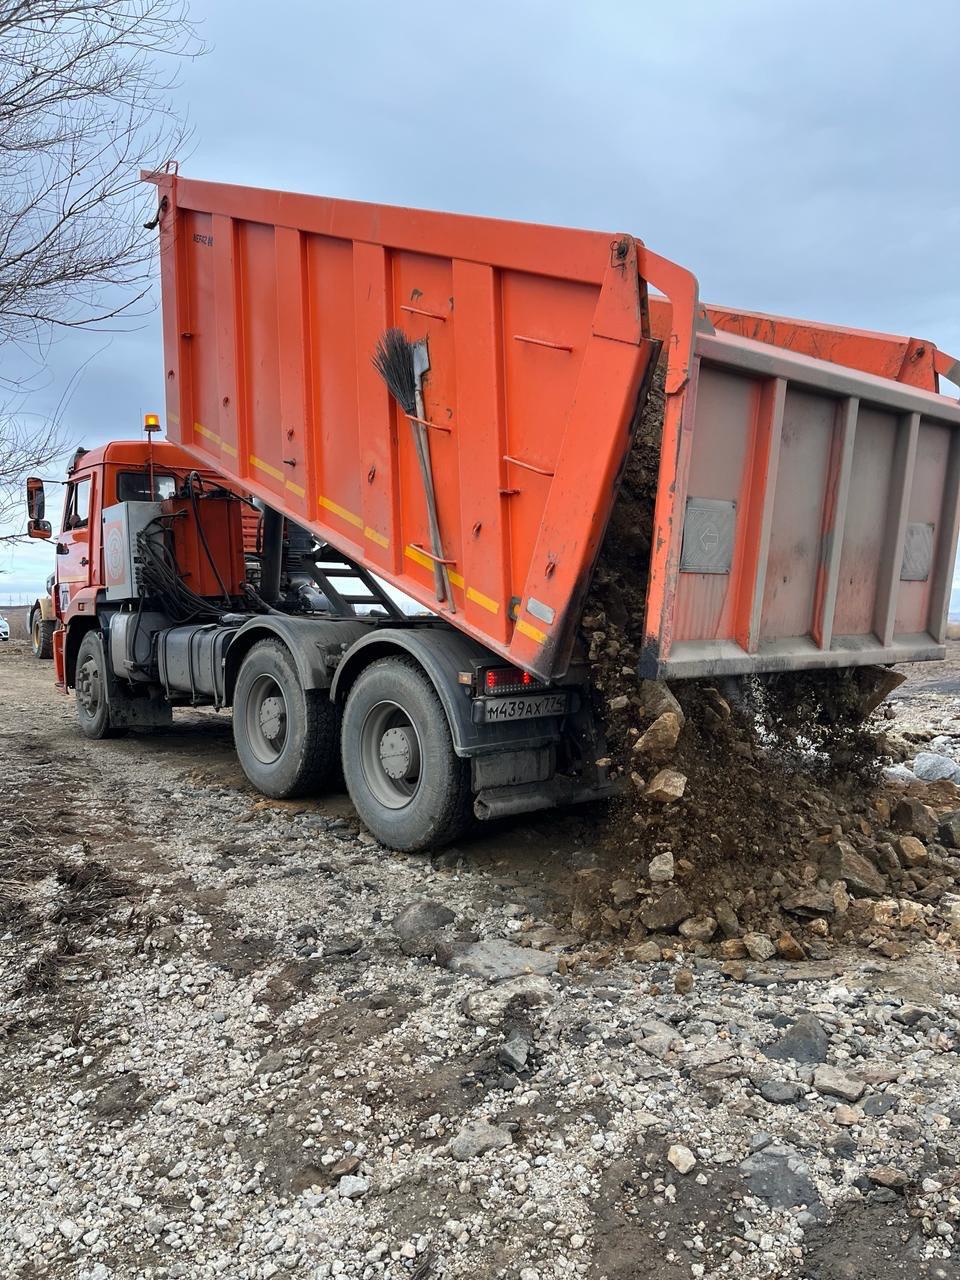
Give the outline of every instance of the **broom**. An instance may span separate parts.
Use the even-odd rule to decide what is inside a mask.
[[[413,434],[426,499],[428,519],[433,554],[438,558],[434,563],[435,592],[438,602],[447,599],[451,612],[455,611],[447,567],[443,560],[436,501],[429,456],[429,445],[425,427],[420,419],[423,415],[418,413],[418,388],[413,346],[401,330],[394,327],[387,330],[379,340],[373,358],[373,363],[390,393],[409,420]]]

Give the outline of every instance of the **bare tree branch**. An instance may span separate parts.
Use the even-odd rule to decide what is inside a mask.
[[[0,0],[0,342],[33,340],[42,328],[90,326],[133,309],[145,294],[156,238],[142,228],[153,196],[139,183],[139,171],[183,149],[187,135],[179,116],[174,77],[179,60],[203,52],[184,0]],[[102,293],[119,284],[129,291],[121,304],[100,305]]]
[[[51,468],[68,448],[62,411],[81,371],[76,372],[51,419],[25,412],[32,383],[8,372],[19,363],[2,357],[30,349],[41,367],[52,335],[59,330],[94,327],[133,316],[149,290],[156,235],[142,226],[152,211],[153,191],[139,181],[139,172],[183,151],[188,138],[176,98],[176,71],[181,60],[204,52],[184,0],[0,0],[0,384],[9,396],[0,406],[0,530],[0,542],[18,540],[25,516],[21,486],[25,475]]]
[[[0,544],[16,543],[25,537],[26,513],[23,483],[26,476],[43,473],[61,461],[68,448],[66,431],[60,418],[47,419],[0,410],[0,529],[10,530],[0,535]]]

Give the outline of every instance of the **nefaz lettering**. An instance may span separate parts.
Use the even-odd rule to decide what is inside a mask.
[[[193,233],[193,241],[208,247],[212,247],[214,242],[213,236],[200,233]]]

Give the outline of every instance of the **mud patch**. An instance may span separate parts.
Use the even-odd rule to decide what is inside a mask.
[[[693,1237],[736,1240],[741,1230],[735,1219],[735,1206],[742,1198],[742,1185],[736,1173],[712,1170],[710,1186],[701,1186],[691,1177],[674,1181],[675,1200],[653,1192],[650,1171],[661,1165],[662,1156],[653,1151],[637,1150],[633,1158],[613,1161],[604,1172],[597,1203],[593,1264],[589,1274],[595,1280],[689,1280],[692,1263],[721,1262],[722,1257],[712,1258],[683,1246]]]
[[[809,1251],[804,1261],[803,1274],[806,1280],[956,1280],[960,1275],[960,1263],[951,1259],[929,1259],[924,1257],[925,1241],[916,1219],[912,1219],[902,1203],[858,1203],[840,1207],[830,1225],[809,1234]]]

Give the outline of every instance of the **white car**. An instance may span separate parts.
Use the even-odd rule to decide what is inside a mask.
[[[10,629],[7,620],[0,614],[0,641],[9,641]]]

